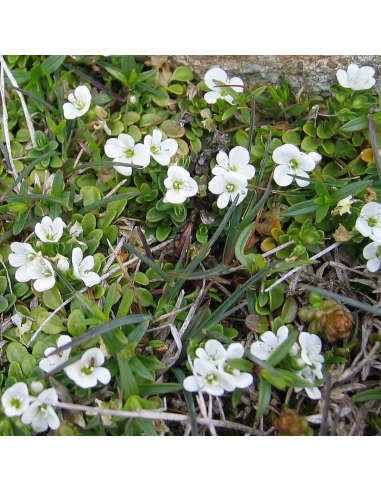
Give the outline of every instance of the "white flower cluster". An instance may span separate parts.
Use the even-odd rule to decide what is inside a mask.
[[[295,343],[289,352],[289,356],[295,359],[296,366],[300,367],[296,372],[297,375],[308,382],[314,384],[317,379],[323,379],[322,366],[324,362],[324,356],[320,354],[322,347],[321,339],[317,335],[304,332],[299,334],[299,343]],[[270,331],[265,332],[260,337],[262,341],[254,342],[250,349],[251,354],[261,360],[266,361],[270,355],[280,344],[286,340],[289,335],[289,329],[284,325],[278,329],[277,334]],[[307,395],[312,399],[321,399],[321,393],[317,386],[305,388]],[[293,389],[299,393],[304,388],[296,387]]]
[[[364,258],[368,260],[366,265],[369,272],[375,272],[380,268],[381,262],[381,204],[374,202],[369,202],[363,206],[360,212],[360,215],[356,221],[355,228],[365,237],[369,237],[373,242],[364,247],[363,254]]]
[[[39,382],[32,382],[32,388],[38,395],[37,399],[31,403],[28,387],[25,382],[18,382],[6,390],[1,397],[1,403],[3,407],[5,415],[9,417],[21,416],[22,423],[27,424],[31,424],[34,430],[38,433],[46,431],[49,427],[54,430],[58,429],[60,422],[58,417],[52,407],[58,403],[58,396],[56,390],[52,388],[43,391],[43,385]],[[92,348],[84,352],[81,359],[65,367],[64,370],[67,376],[79,386],[84,389],[95,387],[99,382],[105,385],[109,383],[111,379],[111,373],[107,368],[101,367],[105,359],[102,351],[98,348]],[[40,360],[39,367],[46,372],[50,372],[67,361],[72,348],[64,350],[58,354],[54,355],[50,355],[56,348],[50,347],[44,351],[46,358]],[[67,335],[61,335],[57,341],[57,347],[59,348],[71,342],[71,337]]]
[[[58,417],[53,408],[58,402],[58,396],[56,390],[53,388],[46,389],[40,393],[35,401],[31,402],[27,384],[23,382],[18,382],[4,391],[1,400],[5,415],[9,417],[21,416],[21,420],[23,424],[31,424],[34,430],[38,433],[45,432],[49,427],[54,430],[58,429],[60,422]]]
[[[51,261],[42,255],[42,251],[36,251],[30,244],[15,242],[10,245],[12,252],[8,257],[9,264],[17,269],[15,273],[15,277],[18,282],[25,282],[34,281],[33,287],[36,292],[43,292],[49,290],[54,286],[56,281],[54,269]],[[72,254],[72,268],[74,277],[79,280],[82,280],[86,286],[91,287],[100,283],[100,279],[99,275],[91,271],[94,267],[95,263],[93,256],[88,256],[83,259],[83,251],[78,247],[73,249]],[[35,227],[35,233],[42,243],[58,243],[62,236],[65,225],[61,218],[57,218],[53,220],[46,215]],[[69,270],[70,266],[68,259],[60,255],[56,255],[55,259],[58,257],[57,267],[63,272]]]
[[[90,388],[96,386],[99,382],[103,384],[108,384],[111,378],[111,374],[108,369],[101,367],[105,359],[102,351],[98,348],[91,348],[86,351],[79,360],[65,367],[64,371],[68,377],[72,380],[79,386],[83,388]],[[50,347],[44,351],[45,358],[40,360],[39,367],[45,372],[50,372],[67,361],[71,352],[71,348],[64,350],[56,355],[50,355],[56,348]],[[57,341],[57,347],[60,348],[72,341],[71,337],[67,335],[61,335]]]
[[[214,396],[220,396],[224,394],[224,391],[233,391],[237,388],[245,388],[251,385],[253,381],[252,375],[241,371],[232,367],[229,363],[229,359],[241,359],[244,355],[244,347],[238,343],[232,343],[226,350],[218,340],[210,339],[205,344],[205,348],[197,348],[196,353],[197,357],[194,361],[194,368],[196,375],[190,376],[184,379],[183,384],[184,388],[188,391],[193,392],[200,390]]]

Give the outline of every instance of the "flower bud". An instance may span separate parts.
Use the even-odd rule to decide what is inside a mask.
[[[36,394],[39,394],[44,388],[44,386],[42,382],[40,381],[32,381],[30,385],[30,389]]]
[[[64,258],[60,258],[57,263],[57,268],[62,272],[66,272],[69,270],[70,266],[69,262],[66,258],[62,257]]]

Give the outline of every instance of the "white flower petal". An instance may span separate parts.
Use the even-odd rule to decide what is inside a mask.
[[[72,103],[68,102],[63,104],[63,108],[64,118],[67,119],[75,119],[79,115],[79,111]]]
[[[236,146],[230,151],[229,156],[230,165],[233,166],[242,167],[248,164],[250,160],[250,155],[248,151],[245,147],[241,146]]]
[[[131,176],[132,174],[132,167],[124,166],[113,166],[115,170],[119,173],[124,176]],[[120,162],[119,160],[118,162]]]
[[[290,185],[293,181],[293,176],[289,175],[292,174],[292,170],[286,165],[279,165],[275,168],[274,173],[274,179],[276,183],[280,186],[286,186]]]
[[[104,147],[105,154],[110,158],[115,159],[113,158],[118,158],[123,152],[123,150],[119,144],[119,142],[117,138],[112,138],[107,140]]]
[[[252,384],[253,382],[253,377],[250,373],[241,372],[240,374],[234,377],[234,381],[237,388],[242,388],[240,389],[246,388]]]
[[[369,272],[375,272],[380,268],[381,260],[380,258],[372,258],[367,262],[366,266]]]
[[[228,346],[226,354],[228,359],[237,358],[242,358],[244,355],[245,348],[239,343],[233,343]]]
[[[146,167],[149,165],[150,161],[150,156],[147,152],[145,147],[142,143],[138,143],[137,145],[136,143],[134,150],[133,163],[141,166]]]
[[[272,351],[272,347],[271,347],[267,344],[263,342],[254,342],[251,346],[250,350],[251,354],[258,358],[259,359],[264,361],[268,358]]]
[[[183,381],[183,386],[185,390],[190,392],[194,392],[198,391],[198,387],[196,382],[196,378],[193,376],[187,376]],[[202,389],[205,384],[205,380],[202,376],[198,376],[198,381],[200,389]]]
[[[284,145],[277,147],[272,154],[272,158],[275,163],[282,165],[288,164],[292,159],[298,160],[300,156],[300,150],[295,145],[291,144],[284,144]]]
[[[134,138],[127,134],[120,134],[117,139],[118,143],[122,149],[125,149],[134,150],[135,143]]]
[[[205,93],[204,98],[208,104],[214,104],[217,100],[222,98],[221,94],[220,93],[215,91],[213,91]]]
[[[218,91],[219,88],[216,88],[216,84],[215,81],[225,82],[225,84],[228,80],[227,74],[223,69],[216,67],[215,67],[206,72],[205,77],[204,76],[205,83],[209,88],[213,90]]]

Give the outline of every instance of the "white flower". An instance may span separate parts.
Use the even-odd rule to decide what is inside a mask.
[[[236,146],[230,151],[229,156],[223,151],[219,151],[216,158],[218,165],[212,169],[212,174],[217,175],[225,174],[229,171],[234,171],[244,176],[248,180],[252,179],[255,174],[255,167],[249,164],[250,159],[250,155],[247,149],[241,146]]]
[[[55,279],[53,267],[49,261],[41,257],[38,261],[32,264],[31,266],[27,268],[27,275],[29,275],[30,279],[34,281],[33,287],[35,291],[39,292],[43,292],[48,290],[52,288],[55,284]]]
[[[35,252],[31,245],[24,243],[20,243],[16,242],[9,245],[13,253],[9,254],[8,259],[10,265],[14,267],[18,267],[15,273],[15,279],[19,282],[27,282],[32,279],[27,273],[27,269],[34,263],[37,257],[38,253]]]
[[[247,195],[248,190],[246,189],[248,183],[246,178],[241,174],[234,171],[228,171],[227,173],[216,176],[209,182],[208,187],[213,194],[218,194],[220,195],[217,201],[217,206],[222,209],[228,205],[230,198],[233,202],[238,194],[239,198],[237,204],[241,203]]]
[[[34,430],[38,433],[46,431],[49,427],[55,431],[60,425],[59,419],[52,406],[58,403],[58,396],[56,391],[53,387],[48,389],[43,391],[38,396],[36,401],[34,401],[24,413],[21,420],[25,424],[31,424]]]
[[[299,343],[301,348],[301,352],[300,356],[304,363],[310,366],[312,373],[316,375],[319,379],[323,379],[323,375],[321,371],[322,365],[324,361],[324,356],[320,354],[322,348],[322,344],[320,339],[317,335],[306,332],[302,332],[299,336]]]
[[[29,392],[26,383],[22,382],[19,382],[5,390],[1,398],[1,403],[3,407],[5,415],[9,417],[19,416],[22,415],[27,408],[29,404]]]
[[[42,242],[55,243],[59,241],[63,234],[64,223],[62,219],[58,217],[53,220],[48,216],[42,217],[41,223],[37,223],[35,227],[35,233]]]
[[[315,386],[313,387],[294,387],[295,392],[301,392],[304,388],[309,398],[316,400],[322,397],[320,390]],[[314,384],[315,380],[315,374],[314,374],[309,366],[306,366],[303,370],[296,372],[296,375],[300,377],[310,383]]]
[[[65,103],[63,106],[63,110],[65,119],[74,119],[83,115],[89,110],[92,96],[87,86],[78,86],[74,91],[74,93],[69,94],[68,98],[69,102]]]
[[[71,352],[71,348],[64,350],[64,351],[51,356],[49,355],[56,350],[54,347],[49,347],[44,351],[44,355],[48,358],[41,359],[39,363],[39,367],[45,372],[49,372],[53,370],[68,360],[70,352]],[[71,337],[67,335],[61,335],[57,341],[57,349],[71,342]]]
[[[121,134],[116,138],[112,138],[107,141],[104,148],[105,152],[108,157],[113,159],[113,162],[117,162],[125,164],[133,164],[141,166],[144,168],[148,166],[150,162],[150,156],[145,147],[142,143],[135,144],[134,138],[127,134]],[[132,167],[118,166],[114,166],[114,169],[121,174],[125,176],[130,176],[132,173]]]
[[[364,247],[363,255],[366,260],[368,260],[366,266],[369,272],[376,272],[380,268],[381,260],[381,242],[373,242]]]
[[[164,201],[168,203],[179,204],[184,202],[189,197],[196,195],[198,191],[198,184],[194,179],[190,177],[190,174],[187,170],[180,166],[172,166],[168,168],[167,178],[164,181],[164,185],[167,189]]]
[[[337,71],[337,79],[340,85],[345,88],[350,88],[354,90],[359,90],[368,89],[374,86],[376,81],[373,77],[375,70],[371,67],[367,66],[359,68],[357,64],[349,64],[347,71],[342,69]]]
[[[253,377],[250,373],[242,372],[229,364],[229,359],[241,359],[244,355],[244,347],[239,343],[231,343],[226,352],[226,359],[221,361],[218,365],[218,367],[221,371],[225,372],[233,377],[235,386],[242,389],[247,387],[251,385],[253,381]]]
[[[274,172],[274,181],[280,186],[287,186],[291,184],[295,178],[297,184],[302,187],[306,186],[310,183],[308,180],[298,179],[298,177],[309,178],[307,171],[312,171],[316,166],[319,154],[315,152],[314,153],[306,154],[302,152],[294,144],[284,144],[274,150],[272,157],[274,162],[278,164]]]
[[[156,162],[163,166],[167,166],[169,164],[170,160],[176,153],[178,149],[178,144],[175,139],[171,138],[162,141],[163,135],[161,131],[157,129],[154,129],[152,135],[146,135],[144,139],[144,144],[145,148],[149,155],[153,157]]]
[[[91,287],[95,285],[100,283],[100,277],[97,273],[89,271],[94,268],[95,262],[93,256],[88,256],[83,259],[83,251],[79,248],[74,248],[72,254],[73,273],[76,278],[83,281],[87,287]]]
[[[271,353],[282,343],[288,338],[289,334],[289,329],[284,325],[278,329],[276,336],[272,331],[268,331],[264,333],[260,336],[262,342],[254,342],[251,346],[250,351],[252,355],[263,361],[267,360]]]
[[[242,79],[238,77],[228,78],[227,73],[223,69],[219,68],[211,68],[205,75],[205,83],[211,91],[206,93],[204,97],[208,104],[212,104],[216,102],[219,98],[226,100],[228,103],[233,104],[233,97],[227,93],[224,87],[219,87],[218,82],[222,82],[222,86],[223,85],[231,86],[237,93],[243,92],[244,87],[244,83]]]
[[[381,204],[375,202],[371,202],[364,205],[361,210],[360,215],[356,222],[355,227],[364,237],[369,237],[373,241],[381,241]]]
[[[101,367],[104,362],[105,358],[102,352],[99,348],[91,348],[85,352],[80,360],[68,366],[64,369],[67,376],[79,386],[83,388],[91,388],[97,385],[98,381],[103,384],[108,384],[111,379],[111,374],[108,369]]]
[[[212,363],[217,367],[219,363],[224,361],[227,357],[227,352],[223,345],[218,341],[214,339],[209,339],[205,344],[204,348],[198,347],[195,352],[200,359],[208,361]]]
[[[202,392],[215,396],[220,396],[224,394],[224,391],[233,391],[236,387],[233,376],[225,372],[221,371],[210,361],[201,359],[194,359],[194,368],[197,374],[197,381],[195,376],[189,376],[183,380],[183,386],[187,391],[194,392],[198,391],[198,386]]]
[[[349,196],[341,200],[337,203],[337,205],[334,210],[331,211],[332,215],[335,215],[340,214],[341,217],[344,213],[352,214],[350,210],[351,206],[355,201],[352,197],[352,195],[349,195]]]

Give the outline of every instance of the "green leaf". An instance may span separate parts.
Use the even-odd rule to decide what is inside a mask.
[[[128,86],[128,79],[123,73],[116,69],[111,67],[105,67],[108,72],[116,79],[120,81],[124,86]]]
[[[356,196],[362,191],[368,187],[371,187],[372,181],[361,180],[363,181],[357,181],[349,184],[334,192],[331,196],[332,203],[337,203],[341,200],[349,196]]]
[[[49,74],[50,74],[57,70],[63,63],[67,55],[50,55],[42,64],[42,65],[46,70]]]
[[[122,55],[121,68],[122,72],[126,77],[128,80],[130,76],[133,69],[136,69],[135,57],[132,55],[124,55],[123,57]]]
[[[234,368],[239,370],[242,371],[250,373],[252,372],[253,364],[253,363],[244,359],[228,359],[228,364]]]
[[[6,354],[7,358],[10,363],[14,362],[18,362],[21,366],[21,364],[24,358],[28,355],[28,351],[27,350],[21,343],[17,342],[10,342],[6,347]]]
[[[176,383],[154,383],[150,384],[139,384],[139,395],[143,397],[144,396],[151,396],[170,393],[175,393],[183,389],[182,384]]]
[[[124,397],[125,400],[132,395],[137,395],[139,392],[139,388],[136,381],[134,377],[128,361],[125,360],[120,352],[117,352],[117,360],[119,368],[119,374],[121,382],[121,386],[123,391]]]
[[[271,384],[262,377],[259,377],[259,389],[258,387],[259,393],[257,410],[255,420],[259,420],[263,415],[267,409],[271,399]]]
[[[343,125],[340,129],[342,131],[353,132],[361,130],[368,128],[368,120],[367,116],[363,115],[358,117],[357,117]]]
[[[282,211],[282,217],[291,217],[299,215],[310,214],[311,214],[316,211],[319,207],[319,205],[315,204],[314,199],[311,199],[291,206],[287,209],[284,211]]]
[[[154,382],[155,378],[153,374],[145,367],[144,363],[135,356],[133,356],[130,360],[129,362],[131,370],[137,375],[141,377],[150,381]]]
[[[371,388],[373,389],[366,390],[359,393],[351,397],[352,401],[357,402],[364,402],[372,400],[381,400],[381,388]]]
[[[172,75],[171,80],[176,80],[181,82],[185,82],[193,80],[194,76],[194,75],[190,68],[186,66],[180,66],[175,69]]]

